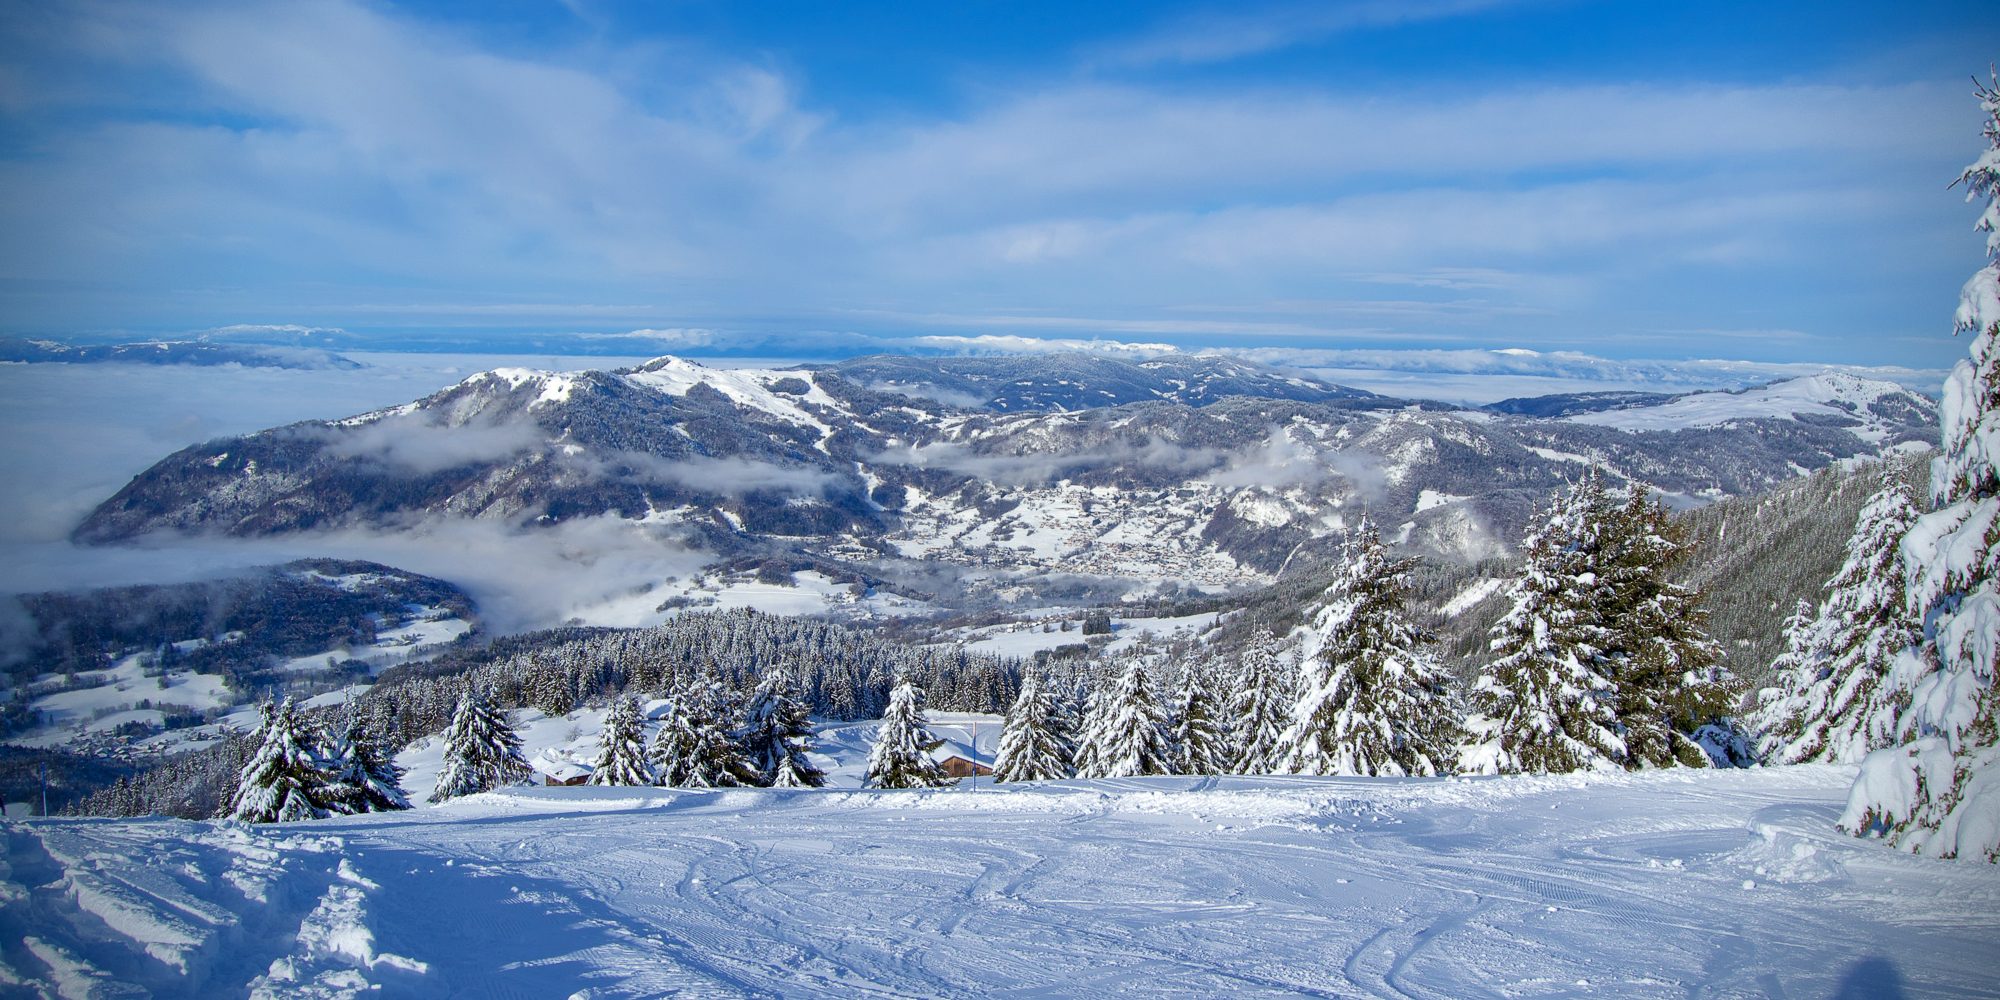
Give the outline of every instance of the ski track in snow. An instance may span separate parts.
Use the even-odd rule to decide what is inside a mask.
[[[1809,765],[1742,772],[1455,779],[1143,778],[916,792],[562,788],[506,791],[418,811],[260,828],[177,821],[58,820],[8,824],[0,890],[0,996],[746,996],[1299,996],[1429,998],[1548,996],[1818,997],[1860,984],[1863,995],[1885,995],[1883,974],[1899,977],[1903,996],[2000,997],[2000,868],[1914,858],[1831,830],[1853,769]]]

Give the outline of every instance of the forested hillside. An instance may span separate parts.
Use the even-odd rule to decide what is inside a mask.
[[[1683,582],[1705,593],[1712,636],[1723,645],[1732,668],[1753,690],[1768,680],[1768,666],[1784,646],[1783,624],[1800,598],[1817,603],[1825,583],[1841,565],[1843,548],[1863,507],[1880,486],[1881,465],[1873,463],[1830,467],[1757,496],[1726,500],[1681,514],[1677,521],[1687,530],[1691,556],[1680,569]],[[1912,484],[1916,495],[1923,495],[1928,486],[1929,452],[1895,454],[1884,460]]]

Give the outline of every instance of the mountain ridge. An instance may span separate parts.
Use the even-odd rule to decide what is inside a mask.
[[[141,474],[77,525],[76,541],[109,545],[161,530],[253,537],[351,526],[387,530],[427,517],[487,519],[526,529],[596,516],[649,524],[726,558],[789,553],[853,565],[923,564],[991,578],[1061,575],[1227,589],[1272,578],[1299,547],[1327,542],[1366,510],[1399,546],[1461,559],[1506,552],[1542,497],[1590,464],[1604,468],[1615,484],[1639,483],[1683,507],[1760,490],[1804,471],[1930,435],[1928,402],[1884,382],[1847,394],[1855,409],[1832,414],[1738,416],[1700,426],[1633,429],[1414,404],[1218,357],[1194,365],[1100,358],[1082,369],[1061,358],[999,364],[990,359],[905,359],[779,369],[714,369],[668,355],[631,369],[560,374],[505,367],[480,373],[414,402],[334,421],[310,421],[183,449]],[[1879,415],[1854,400],[1899,400]]]

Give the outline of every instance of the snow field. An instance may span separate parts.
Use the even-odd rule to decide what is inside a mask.
[[[1066,618],[1078,625],[1085,609],[1057,608],[1044,619],[1035,619],[960,631],[958,638],[968,650],[1006,656],[1029,658],[1037,651],[1086,642],[1088,637],[1079,630],[1042,632],[1042,625],[1051,622],[1061,622]],[[1111,617],[1113,639],[1103,648],[1106,653],[1124,652],[1145,637],[1169,638],[1181,634],[1199,634],[1220,619],[1220,613],[1206,613],[1176,617]]]
[[[256,703],[241,702],[221,675],[171,669],[159,677],[147,676],[143,652],[127,654],[109,669],[80,674],[84,686],[37,697],[29,704],[39,715],[39,724],[8,737],[6,743],[34,747],[59,747],[76,739],[80,733],[104,733],[128,722],[164,723],[166,709],[229,710],[217,723],[163,732],[138,741],[136,745],[153,752],[176,753],[220,737],[225,726],[248,731],[258,722]],[[331,661],[358,659],[368,664],[372,675],[390,666],[434,655],[446,644],[471,631],[473,624],[441,607],[407,604],[407,623],[378,631],[375,642],[364,646],[339,646],[278,662],[275,669],[285,672],[321,670]],[[311,574],[350,590],[372,578],[368,573],[334,577]],[[174,643],[185,650],[208,644],[207,638]],[[139,709],[140,701],[149,701],[159,708]]]
[[[0,895],[0,956],[11,976],[73,994],[126,982],[162,996],[254,995],[763,996],[1179,995],[1469,997],[1558,996],[1826,996],[1848,987],[1870,994],[1993,996],[2000,876],[1991,866],[1928,861],[1832,831],[1853,768],[1803,766],[1742,771],[1439,779],[1145,778],[914,792],[545,788],[489,793],[418,811],[258,828],[165,821],[50,821],[7,825],[7,877],[19,890]],[[121,907],[92,909],[70,885],[82,874],[117,888]]]
[[[1883,399],[1911,394],[1891,383],[1830,371],[1819,375],[1795,378],[1737,392],[1699,392],[1657,405],[1572,415],[1563,419],[1576,423],[1592,424],[1632,431],[1665,430],[1721,426],[1739,419],[1790,418],[1799,415],[1855,419],[1861,422],[1854,434],[1873,445],[1885,440],[1889,432],[1887,422],[1867,410],[1869,405]]]

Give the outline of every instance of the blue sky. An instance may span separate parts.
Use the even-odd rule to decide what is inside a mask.
[[[502,348],[550,334],[628,334],[666,350],[795,353],[1039,337],[1282,350],[1526,348],[1626,358],[1710,357],[1943,367],[1965,350],[1949,333],[1957,287],[1981,262],[1973,209],[1945,186],[1979,146],[1970,77],[2000,56],[2000,15],[1990,3],[1616,3],[1426,0],[1299,4],[508,3],[10,4],[0,18],[0,332],[98,338],[335,327],[365,345],[467,337]]]

